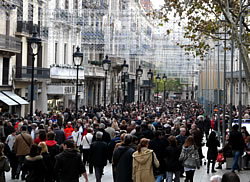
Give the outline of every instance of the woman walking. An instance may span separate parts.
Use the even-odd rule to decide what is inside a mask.
[[[186,140],[183,146],[179,160],[180,161],[182,161],[184,166],[184,170],[186,174],[186,177],[185,182],[193,182],[193,179],[195,171],[196,168],[200,169],[200,164],[198,151],[196,146],[195,145],[194,138],[191,136],[189,136]]]
[[[164,157],[165,162],[166,178],[167,178],[166,182],[172,182],[173,178],[173,174],[175,174],[175,182],[180,182],[180,172],[182,167],[181,164],[178,159],[179,159],[181,151],[181,147],[177,147],[177,143],[176,138],[175,136],[169,136],[168,138],[169,146],[166,148],[165,153],[165,159]]]
[[[207,173],[209,173],[210,165],[211,162],[212,164],[212,171],[211,171],[212,173],[216,172],[214,168],[215,166],[216,159],[218,154],[218,149],[216,148],[220,146],[220,144],[217,138],[216,137],[216,133],[213,131],[212,131],[209,136],[206,146],[208,147],[207,156],[208,161],[207,166]]]
[[[140,140],[140,144],[139,142],[137,150],[133,155],[133,174],[132,176],[133,182],[155,182],[155,179],[153,171],[153,164],[157,169],[159,166],[159,162],[156,156],[152,150],[148,149],[149,141],[149,139],[143,138]]]
[[[10,168],[7,157],[4,155],[4,145],[1,141],[0,143],[0,180],[1,182],[5,182],[6,181],[5,178],[5,172],[11,171],[10,170]]]

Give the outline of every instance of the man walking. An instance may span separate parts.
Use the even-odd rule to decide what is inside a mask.
[[[33,143],[31,135],[27,134],[27,126],[25,125],[24,124],[21,128],[21,134],[19,134],[16,138],[16,140],[14,144],[14,150],[16,154],[18,163],[17,168],[16,175],[16,179],[19,179],[19,177],[25,158],[25,156],[29,154],[31,146]],[[25,180],[26,171],[22,170],[22,174],[21,176],[22,180]]]
[[[106,142],[102,141],[103,133],[99,131],[97,132],[96,133],[96,141],[94,141],[91,145],[90,151],[92,163],[94,167],[95,170],[96,182],[101,182],[101,180],[103,173],[104,166],[108,165],[107,164],[108,154],[108,146]]]
[[[80,177],[82,173],[84,177],[86,182],[88,182],[88,178],[86,172],[86,170],[84,166],[81,158],[81,154],[75,149],[73,140],[66,140],[64,143],[64,151],[56,156],[56,162],[54,167],[55,171],[58,175],[60,180],[60,182],[79,182],[79,177]]]

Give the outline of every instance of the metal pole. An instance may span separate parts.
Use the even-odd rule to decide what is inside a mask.
[[[149,94],[148,101],[150,105],[150,101],[151,97],[150,99],[151,93],[151,80],[149,80]]]
[[[31,119],[33,122],[33,107],[34,93],[34,65],[35,59],[35,55],[33,52],[32,57],[32,68],[31,83],[31,91],[30,106],[30,113]]]
[[[164,104],[165,106],[166,93],[165,94],[166,89],[165,91],[165,85],[166,81],[164,81]]]
[[[123,89],[123,105],[125,108],[125,74],[124,72],[124,77],[123,82],[124,80],[123,84],[124,82]]]
[[[226,80],[225,82],[226,78],[226,36],[227,38],[226,33],[227,30],[225,26],[224,43],[224,78],[223,82],[224,86],[223,85],[224,89],[223,87],[224,90],[223,95],[224,95],[223,100],[223,116],[222,129],[223,127],[222,131],[222,135],[223,147],[225,144],[225,133],[226,129],[225,124],[225,120],[226,104]]]
[[[104,85],[104,108],[106,108],[106,89],[107,75],[107,71],[105,71]]]
[[[78,77],[79,65],[77,65],[77,74],[76,87],[76,120],[78,117]]]
[[[231,46],[231,67],[230,82],[230,113],[229,128],[231,132],[232,128],[232,124],[233,120],[232,115],[233,109],[232,105],[234,104],[232,104],[233,100],[233,66],[234,50],[234,32],[232,28]]]
[[[140,106],[139,108],[140,100],[140,76],[138,76],[138,112],[139,110]]]
[[[159,96],[158,84],[159,84],[157,80],[157,105],[158,103],[158,94]]]
[[[208,106],[208,102],[207,104],[208,100],[207,98],[208,96],[208,92],[207,94],[208,88],[208,74],[207,76],[208,72],[207,67],[208,63],[207,65],[208,58],[207,56],[205,67],[206,74],[205,85],[205,113],[206,117],[208,114],[208,107],[207,109]]]
[[[239,57],[239,129],[241,129],[242,119],[242,57],[240,52]],[[242,13],[241,13],[240,20],[240,33],[239,38],[240,42],[240,46],[242,46],[242,20],[243,22],[242,17],[243,19],[242,14]],[[242,5],[242,0],[240,0],[240,13],[241,11],[242,12],[242,8],[243,4]]]
[[[220,74],[219,59],[219,50],[220,52],[219,45],[220,47],[219,42],[218,40],[218,81],[217,85],[218,83],[217,88],[218,86],[217,92],[217,96],[218,102],[217,100],[218,104],[218,111],[217,115],[218,114],[217,118],[218,128],[218,138],[220,139],[221,134],[220,133]]]

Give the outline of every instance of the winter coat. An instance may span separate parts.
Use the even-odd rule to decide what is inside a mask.
[[[85,172],[86,172],[86,170],[83,164],[83,162],[81,158],[81,155],[77,150],[73,149],[66,149],[61,153],[56,156],[56,162],[54,168],[55,171],[58,175],[62,182],[63,181],[78,181],[80,176]]]
[[[97,140],[98,141],[94,141],[91,145],[90,150],[90,158],[94,166],[97,166],[102,167],[107,165],[108,153],[108,147],[107,143],[103,141]]]
[[[50,154],[46,152],[43,152],[42,154],[43,160],[47,169],[47,173],[45,175],[45,182],[52,182],[53,180],[53,165]]]
[[[229,143],[232,147],[233,152],[234,150],[239,151],[242,153],[243,153],[243,151],[246,145],[245,144],[243,137],[241,133],[237,131],[234,131],[230,133],[229,138]]]
[[[55,131],[54,132],[56,136],[55,137],[55,141],[60,145],[64,142],[66,138],[64,132],[61,130],[57,128],[53,130]]]
[[[5,178],[5,172],[11,171],[10,170],[10,168],[8,160],[6,156],[1,156],[0,159],[0,180],[1,182],[5,182],[6,181]]]
[[[68,138],[68,137],[72,135],[72,133],[74,130],[72,126],[68,127],[70,126],[66,126],[66,128],[64,130],[65,136],[67,140]]]
[[[56,141],[52,140],[48,140],[44,143],[46,143],[48,150],[48,151],[50,155],[51,161],[54,166],[55,163],[55,156],[59,154],[59,146]]]
[[[116,177],[115,182],[132,182],[132,173],[133,159],[132,154],[136,151],[128,146],[119,146],[115,152],[114,151],[113,160],[113,166],[115,167],[116,175],[115,175]]]
[[[184,167],[192,169],[200,168],[200,162],[199,157],[198,150],[194,148],[194,145],[191,146],[187,147],[185,147],[183,146],[180,157],[179,156],[179,161],[183,162]]]
[[[166,144],[163,140],[159,139],[154,139],[149,142],[149,146],[148,148],[153,150],[160,164],[159,170],[161,174],[165,173],[165,168],[164,155],[166,154],[164,154],[166,146]]]
[[[165,171],[169,171],[173,172],[177,171],[181,171],[182,166],[180,161],[179,160],[180,155],[181,151],[181,147],[173,146],[168,146],[165,150],[165,155],[164,159],[165,163]]]
[[[209,138],[206,145],[208,148],[207,155],[207,159],[210,160],[216,160],[218,153],[217,147],[221,146],[220,145],[219,141],[217,139],[215,140],[209,140]]]
[[[154,163],[156,167],[159,167],[159,162],[156,156],[153,152],[152,150],[146,148],[142,148],[140,154],[137,150],[134,154],[133,152],[133,172],[132,176],[133,182],[155,182],[155,179],[153,171],[152,157],[154,157]]]
[[[15,143],[14,144],[14,150],[16,154],[16,156],[27,155],[31,152],[30,151],[31,146],[33,143],[31,135],[30,135],[25,132],[23,132],[17,136],[16,139]],[[23,138],[24,136],[25,140]],[[27,143],[25,141],[26,139]]]
[[[40,155],[34,157],[28,156],[26,156],[25,159],[23,169],[27,171],[28,173],[27,177],[26,178],[26,182],[44,182],[45,180],[45,176],[47,173],[47,169],[43,160],[43,157]]]

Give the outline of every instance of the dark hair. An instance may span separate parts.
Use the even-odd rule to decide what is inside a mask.
[[[232,172],[228,172],[224,173],[222,177],[222,181],[220,182],[240,182],[240,178],[239,177],[236,173]]]
[[[5,147],[4,143],[0,142],[0,156],[3,156],[4,154],[4,147]]]
[[[141,148],[146,147],[149,143],[149,139],[145,138],[143,138],[140,140],[140,144],[139,142],[137,149],[139,153],[141,152]]]
[[[21,127],[21,131],[27,131],[27,127],[28,126],[24,125]]]
[[[232,127],[233,129],[233,131],[237,131],[239,127],[240,126],[236,124]]]
[[[217,140],[216,139],[216,133],[213,131],[212,131],[209,136],[208,140],[211,141]]]
[[[158,130],[158,131],[155,132],[155,138],[160,138],[158,137],[162,136],[162,132]]]
[[[30,151],[30,157],[34,157],[38,155],[40,155],[41,151],[41,147],[40,147],[36,144],[32,144]]]
[[[141,127],[142,126],[138,125],[136,127],[136,132],[140,132],[141,131]]]
[[[40,129],[42,130],[39,130],[39,137],[41,141],[45,141],[46,139],[46,131],[44,129]]]
[[[133,137],[132,135],[128,134],[126,134],[124,140],[124,145],[128,146],[129,145],[132,143]]]
[[[51,132],[48,132],[47,137],[48,140],[54,140],[55,138],[55,133],[53,131],[49,131]]]
[[[64,143],[65,146],[66,144],[67,148],[72,148],[70,149],[74,148],[74,141],[72,140],[65,140]]]
[[[168,137],[168,141],[170,146],[176,147],[177,146],[177,142],[176,137],[171,135],[171,136]]]

